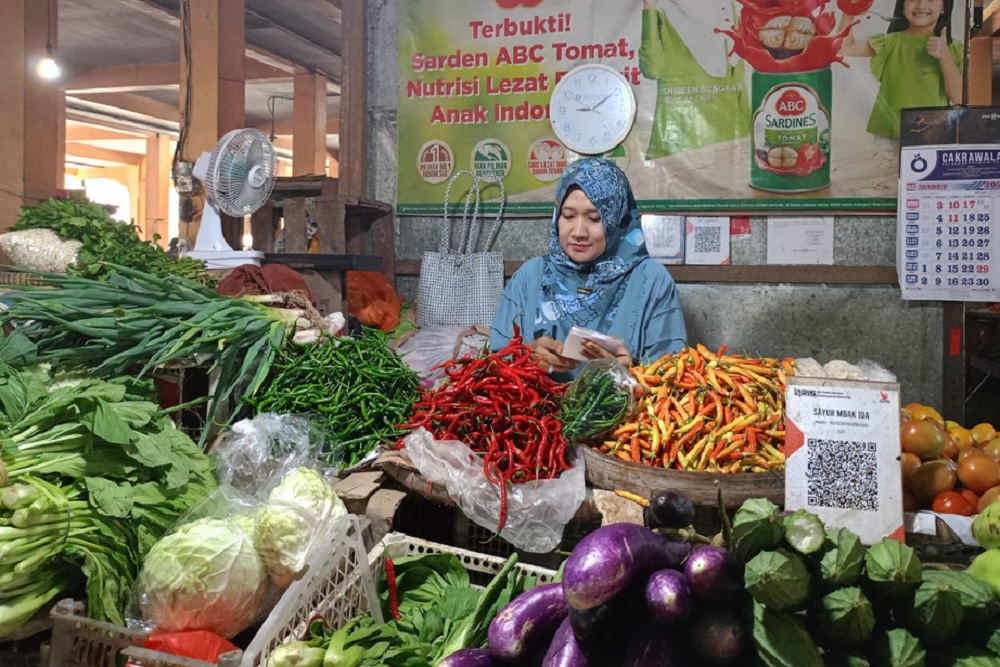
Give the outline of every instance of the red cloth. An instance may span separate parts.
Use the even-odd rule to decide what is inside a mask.
[[[154,631],[149,635],[144,648],[159,651],[173,655],[209,662],[216,664],[220,655],[239,649],[235,645],[215,633],[206,631],[164,632]]]
[[[216,289],[217,293],[228,296],[257,295],[297,291],[303,292],[309,299],[313,306],[317,305],[316,299],[310,290],[303,276],[293,269],[280,264],[267,264],[261,267],[248,264],[235,269],[218,282]]]

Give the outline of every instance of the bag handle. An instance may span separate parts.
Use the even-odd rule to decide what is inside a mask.
[[[484,252],[488,252],[495,241],[502,223],[502,218],[505,206],[506,198],[506,193],[502,178],[498,177],[486,176],[488,177],[477,177],[477,200],[481,190],[481,183],[495,183],[499,186],[501,193],[497,215],[488,233],[485,247],[483,249]],[[463,237],[459,245],[460,251],[469,254],[473,252],[474,246],[471,233],[466,233],[469,231],[464,229]],[[478,210],[478,200],[477,202],[477,212]],[[478,242],[478,234],[476,240]]]
[[[452,175],[447,184],[444,201],[443,221],[444,225],[443,236],[440,247],[440,253],[461,253],[466,238],[467,230],[478,216],[480,201],[480,178],[470,170],[461,170]],[[451,229],[451,222],[449,216],[449,206],[452,186],[461,175],[468,175],[473,179],[473,183],[466,197],[462,220],[467,223],[457,250],[452,251],[450,247]],[[475,204],[471,221],[469,217],[469,208],[474,196]]]

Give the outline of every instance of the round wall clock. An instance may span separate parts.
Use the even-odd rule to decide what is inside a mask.
[[[550,119],[555,135],[567,148],[578,153],[590,155],[600,154],[610,151],[624,140],[633,126],[636,115],[636,99],[631,86],[621,73],[606,65],[598,64],[581,64],[568,71],[553,88],[550,103]]]

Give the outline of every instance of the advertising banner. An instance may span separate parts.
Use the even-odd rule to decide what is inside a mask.
[[[901,107],[947,106],[961,100],[966,7],[951,0],[703,0],[484,0],[466,4],[453,0],[406,0],[399,8],[398,214],[439,214],[448,178],[459,169],[502,175],[508,196],[507,213],[546,214],[552,211],[555,183],[567,163],[578,157],[558,142],[549,119],[548,106],[554,84],[578,63],[601,63],[616,69],[632,86],[638,105],[636,121],[626,140],[606,154],[627,172],[641,210],[665,212],[895,211]]]

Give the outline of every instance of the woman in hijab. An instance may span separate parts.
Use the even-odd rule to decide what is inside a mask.
[[[657,358],[680,349],[687,334],[675,285],[665,267],[650,258],[645,246],[637,206],[627,177],[613,162],[598,158],[584,158],[571,163],[561,176],[556,189],[557,207],[552,219],[549,254],[528,260],[512,277],[503,291],[491,331],[491,347],[497,350],[510,340],[515,322],[542,365],[555,372],[572,373],[580,362],[562,356],[562,342],[574,325],[622,338],[625,344],[611,352],[591,341],[583,341],[582,353],[590,359],[613,358],[623,365]]]

